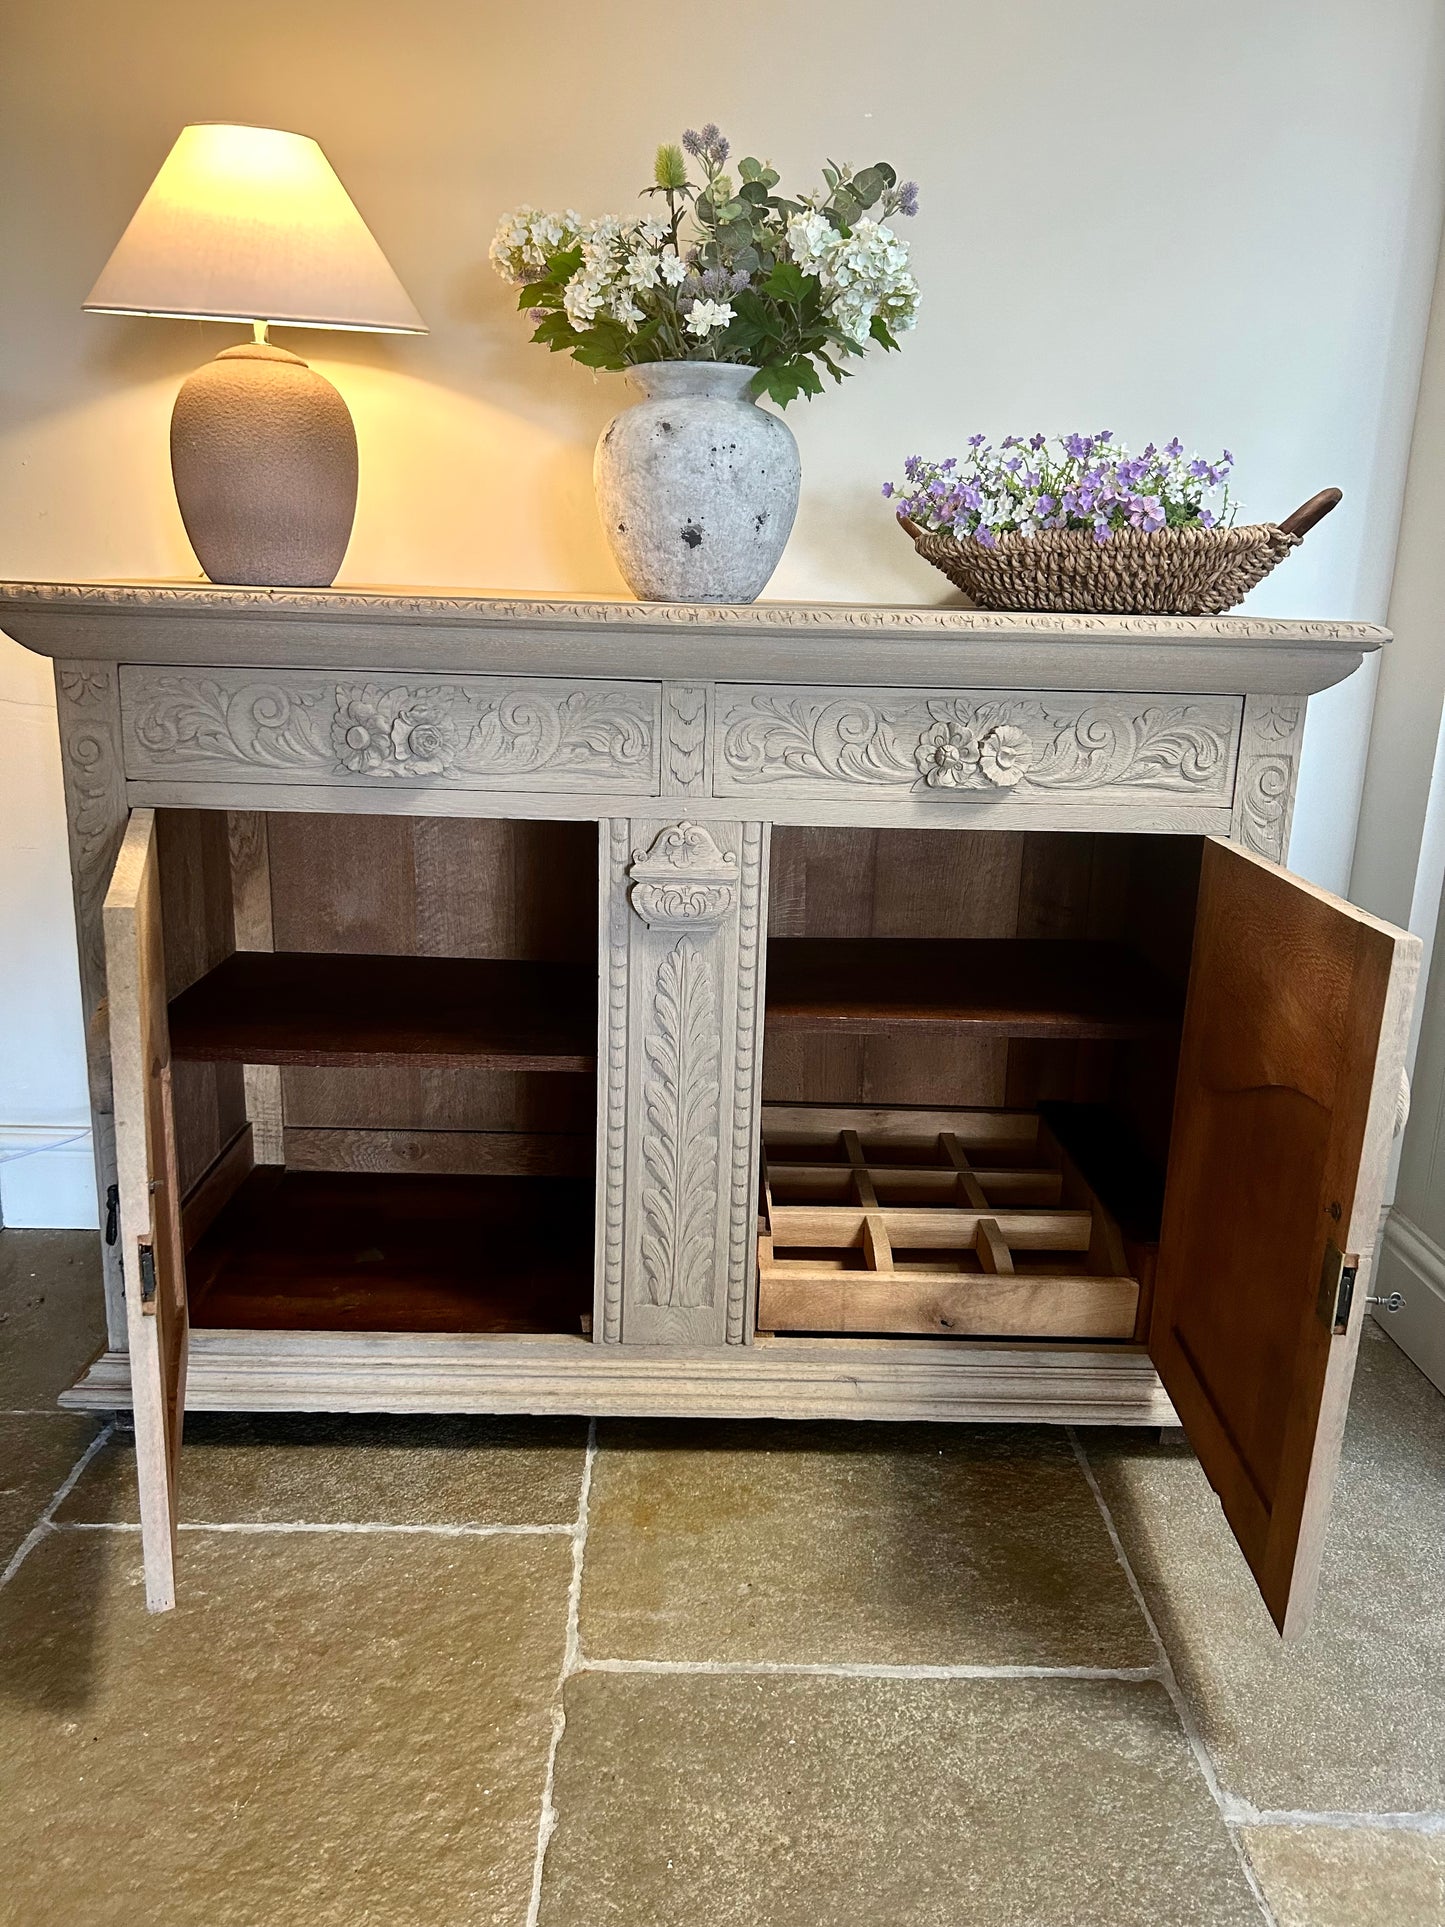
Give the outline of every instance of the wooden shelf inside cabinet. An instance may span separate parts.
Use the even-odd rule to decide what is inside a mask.
[[[592,1303],[593,1186],[588,1179],[329,1174],[256,1167],[189,1253],[186,1266],[191,1323],[196,1328],[386,1332],[581,1332]]]
[[[1169,1035],[1178,1028],[1181,1004],[1171,985],[1137,954],[1121,944],[1075,940],[1031,939],[773,939],[768,946],[766,1021],[771,1030],[877,1033],[917,1027],[959,1028],[1019,1038],[1126,1039]]]
[[[440,1068],[464,1066],[522,1071],[589,1072],[595,1070],[596,974],[585,966],[549,962],[287,952],[235,953],[172,1001],[169,1014],[172,1057],[181,1060],[324,1066],[401,1063]]]

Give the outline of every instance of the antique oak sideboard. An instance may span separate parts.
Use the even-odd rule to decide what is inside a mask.
[[[0,628],[54,660],[106,1248],[108,1345],[65,1402],[135,1412],[149,1603],[171,1604],[183,1409],[456,1411],[1183,1424],[1280,1627],[1301,1626],[1312,1599],[1397,1111],[1418,944],[1283,871],[1306,705],[1388,638],[1357,623],[1040,616],[833,606],[682,607],[377,590],[273,591],[124,583],[0,588]]]

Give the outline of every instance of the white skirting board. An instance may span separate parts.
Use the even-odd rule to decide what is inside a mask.
[[[63,1125],[0,1124],[0,1226],[12,1228],[61,1228],[92,1229],[98,1226],[95,1174],[90,1131],[86,1126],[74,1123]]]
[[[1397,1313],[1381,1313],[1378,1320],[1385,1331],[1438,1388],[1445,1392],[1445,1250],[1398,1210],[1392,1210],[1387,1221],[1373,1288],[1380,1297],[1399,1290],[1406,1303]]]

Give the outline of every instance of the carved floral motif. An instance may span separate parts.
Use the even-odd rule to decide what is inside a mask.
[[[716,991],[709,959],[690,937],[683,936],[659,964],[644,1047],[641,1263],[647,1300],[658,1306],[687,1307],[709,1304],[712,1298],[716,1200],[719,1154],[720,1051]]]
[[[429,776],[442,774],[456,759],[461,735],[447,706],[446,691],[439,688],[393,689],[382,693],[373,684],[353,689],[337,688],[337,711],[331,727],[332,745],[341,767],[354,774]]]
[[[1032,741],[1023,729],[1012,723],[996,723],[981,735],[971,727],[957,722],[936,722],[922,735],[914,758],[927,788],[1011,788],[1018,785],[1036,761]]]
[[[655,695],[650,688],[500,685],[490,681],[337,683],[281,674],[264,680],[132,671],[141,679],[127,689],[129,734],[148,764],[170,774],[183,767],[419,781],[474,778],[521,781],[545,771],[650,790],[656,732]]]
[[[647,852],[636,851],[628,872],[632,907],[650,928],[682,930],[715,927],[732,908],[736,899],[738,877],[736,856],[721,850],[706,826],[684,820],[659,832]]]
[[[732,710],[724,713],[719,765],[729,779],[720,790],[747,790],[804,777],[852,785],[914,790],[1032,791],[1144,789],[1227,803],[1240,707],[1238,699],[1100,699],[1007,695],[994,698],[824,697],[805,692],[737,691]]]

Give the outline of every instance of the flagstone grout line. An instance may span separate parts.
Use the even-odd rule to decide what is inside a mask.
[[[1209,1792],[1219,1812],[1245,1880],[1268,1927],[1278,1927],[1277,1918],[1249,1858],[1231,1810],[1231,1798],[1221,1786],[1215,1765],[1180,1687],[1166,1645],[1127,1554],[1109,1506],[1073,1425],[1065,1428],[1080,1470],[1093,1496],[1118,1561],[1156,1649],[1160,1682],[1169,1698]]]
[[[595,1417],[590,1420],[579,1491],[577,1517],[572,1530],[572,1567],[568,1590],[564,1649],[553,1700],[551,1737],[543,1785],[531,1887],[524,1927],[538,1927],[546,1852],[558,1821],[554,1798],[556,1759],[566,1726],[565,1693],[567,1682],[581,1669],[580,1602],[589,1519],[591,1485],[597,1454],[597,1422]]]
[[[115,1421],[111,1420],[90,1441],[51,1498],[38,1519],[0,1574],[0,1587],[5,1586],[20,1568],[30,1553],[42,1540],[58,1529],[53,1522],[53,1514],[69,1495],[92,1460],[115,1432]]]
[[[1157,1667],[1125,1668],[1015,1664],[947,1664],[863,1662],[796,1662],[769,1660],[695,1661],[652,1659],[614,1659],[581,1657],[577,1668],[579,1672],[665,1676],[678,1675],[923,1680],[993,1680],[1068,1679],[1122,1683],[1159,1683],[1160,1677]]]
[[[575,1524],[514,1524],[401,1522],[207,1521],[180,1521],[177,1531],[240,1534],[293,1534],[408,1535],[476,1538],[541,1536],[572,1537],[576,1531]],[[139,1533],[141,1528],[137,1522],[68,1520],[55,1522],[52,1530]]]

